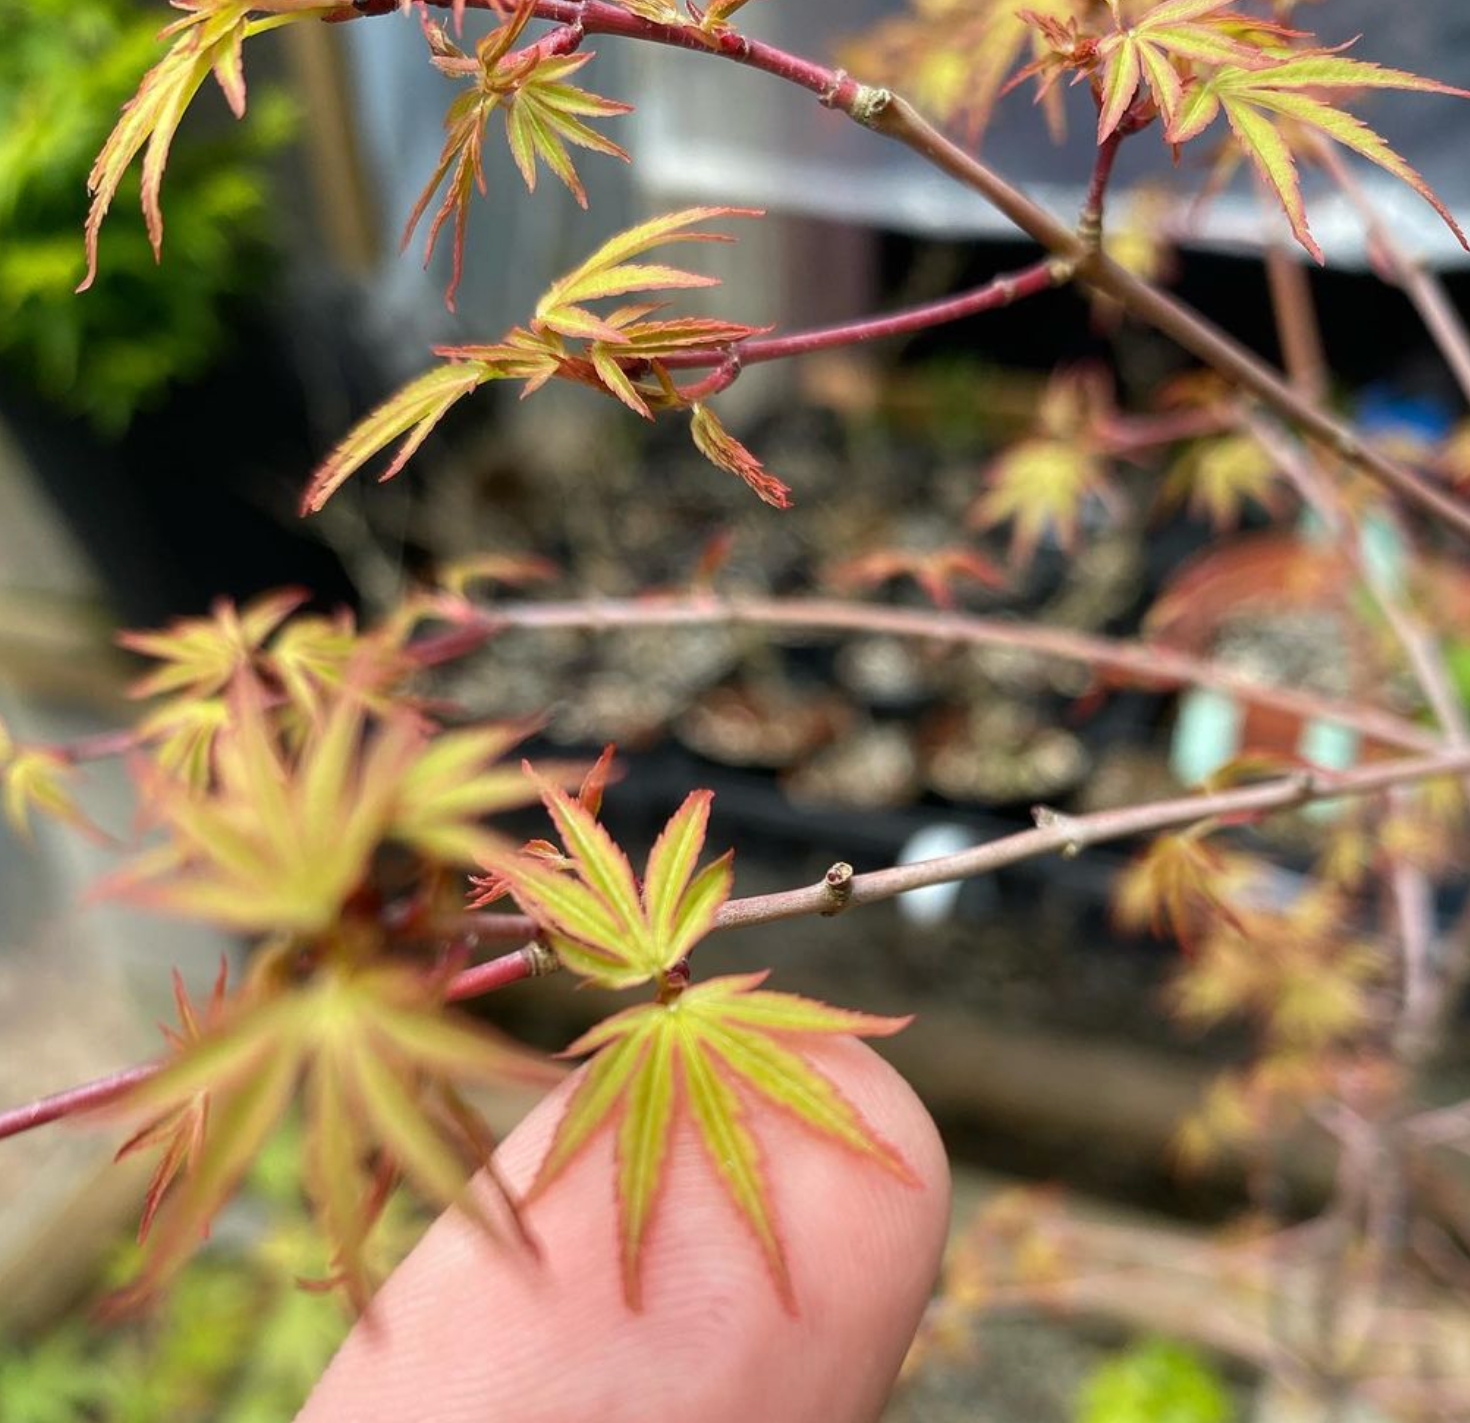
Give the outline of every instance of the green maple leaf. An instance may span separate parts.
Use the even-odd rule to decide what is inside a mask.
[[[452,101],[444,122],[446,136],[439,160],[406,223],[401,244],[406,247],[435,193],[447,182],[442,201],[431,222],[423,259],[427,267],[442,228],[452,213],[455,218],[452,275],[444,298],[450,310],[461,276],[469,210],[475,190],[486,191],[483,157],[485,133],[492,114],[503,112],[510,150],[529,191],[535,191],[538,158],[568,187],[582,208],[587,206],[586,194],[567,148],[569,144],[628,161],[627,152],[584,122],[631,113],[631,106],[596,95],[565,82],[595,56],[591,51],[574,55],[546,55],[534,48],[515,52],[512,48],[534,13],[534,6],[522,2],[508,21],[480,40],[473,60],[450,41],[442,26],[425,24],[435,66],[450,76],[472,75],[475,84]]]
[[[154,1122],[124,1150],[155,1143],[166,1148],[156,1188],[160,1196],[172,1175],[183,1172],[169,1194],[150,1203],[150,1226],[140,1277],[121,1302],[143,1298],[159,1289],[185,1262],[299,1093],[304,1102],[303,1175],[309,1197],[332,1248],[334,1271],[357,1305],[365,1304],[369,1289],[363,1246],[393,1179],[401,1174],[439,1206],[457,1204],[488,1231],[498,1230],[491,1214],[464,1190],[470,1167],[486,1161],[490,1135],[454,1090],[456,1082],[517,1080],[551,1086],[561,1074],[542,1060],[446,1011],[439,1002],[440,983],[403,966],[383,962],[374,944],[344,930],[328,949],[326,959],[304,983],[293,983],[295,946],[286,944],[258,961],[242,1001],[216,1011],[216,1025],[186,1043],[171,1065],[121,1098],[116,1110],[143,1114]]]
[[[777,1109],[813,1135],[844,1147],[912,1186],[920,1184],[899,1153],[878,1135],[833,1083],[801,1056],[800,1044],[813,1035],[855,1034],[882,1037],[901,1030],[909,1020],[849,1012],[797,996],[760,990],[765,972],[716,978],[689,988],[671,1000],[630,1008],[597,1026],[570,1047],[567,1055],[597,1051],[567,1106],[527,1199],[543,1194],[603,1126],[617,1120],[618,1195],[624,1291],[631,1308],[641,1307],[642,1261],[653,1225],[671,1141],[681,1119],[692,1125],[723,1188],[754,1234],[782,1302],[794,1312],[795,1296],[757,1140],[752,1131],[752,1105]]]
[[[584,1034],[565,1055],[597,1052],[568,1103],[529,1196],[544,1193],[604,1125],[617,1120],[620,1233],[625,1295],[635,1309],[641,1303],[641,1264],[662,1188],[670,1141],[681,1120],[692,1124],[724,1189],[756,1237],[782,1302],[794,1309],[794,1295],[752,1122],[752,1103],[781,1110],[814,1135],[839,1144],[911,1185],[919,1184],[901,1157],[800,1053],[801,1043],[815,1034],[894,1034],[909,1021],[846,1011],[794,996],[759,990],[765,973],[724,977],[688,988],[685,958],[714,922],[732,884],[727,854],[698,872],[712,797],[708,791],[694,791],[668,822],[649,856],[640,887],[626,857],[587,807],[548,785],[542,796],[565,845],[564,870],[540,856],[495,856],[486,865],[508,883],[520,906],[538,920],[567,967],[600,984],[624,988],[657,979],[659,1000],[618,1014]]]
[[[1140,84],[1145,82],[1167,123],[1173,124],[1183,100],[1183,82],[1177,65],[1180,61],[1249,67],[1266,62],[1258,49],[1235,36],[1242,18],[1228,9],[1233,0],[1166,0],[1129,24],[1124,24],[1099,42],[1096,53],[1103,66],[1101,85],[1103,97],[1099,116],[1098,143],[1103,142],[1116,128],[1133,101]]]
[[[1247,69],[1228,65],[1188,90],[1165,137],[1172,143],[1183,143],[1199,135],[1223,111],[1234,138],[1283,207],[1297,240],[1320,264],[1324,257],[1308,226],[1290,130],[1293,126],[1347,147],[1407,183],[1436,209],[1462,246],[1470,246],[1453,216],[1417,171],[1361,120],[1312,93],[1369,88],[1400,90],[1470,97],[1468,92],[1405,72],[1346,57],[1336,52],[1303,53],[1267,68]]]

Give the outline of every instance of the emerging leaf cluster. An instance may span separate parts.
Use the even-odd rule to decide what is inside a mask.
[[[541,295],[529,325],[511,329],[498,344],[435,348],[446,363],[421,375],[361,421],[328,456],[313,476],[302,502],[306,511],[318,511],[345,481],[395,441],[401,443],[380,479],[395,476],[454,404],[490,380],[521,380],[528,395],[557,377],[612,395],[642,417],[652,418],[655,411],[692,408],[694,443],[715,465],[739,476],[765,501],[784,508],[790,491],[765,471],[753,454],[726,432],[709,407],[677,388],[661,359],[682,353],[707,352],[714,366],[760,328],[712,318],[659,318],[662,303],[638,300],[601,314],[589,304],[644,293],[717,286],[717,279],[663,263],[636,261],[651,249],[671,243],[730,241],[724,234],[700,230],[698,225],[718,217],[760,215],[752,210],[723,207],[695,207],[657,217],[613,237]]]
[[[1464,96],[1464,91],[1413,74],[1346,57],[1339,48],[1313,47],[1314,36],[1270,16],[1245,13],[1234,0],[1045,0],[1026,7],[1011,0],[911,0],[911,14],[884,23],[852,46],[851,63],[912,89],[921,102],[948,122],[966,121],[973,137],[983,130],[1000,93],[1023,78],[1036,77],[1054,129],[1061,128],[1057,80],[1065,74],[1090,81],[1098,102],[1098,143],[1159,118],[1165,141],[1177,148],[1202,134],[1223,112],[1234,148],[1248,160],[1285,211],[1297,240],[1320,263],[1323,253],[1309,230],[1297,165],[1325,141],[1341,144],[1402,180],[1432,204],[1463,246],[1467,240],[1452,216],[1414,168],[1369,127],[1340,106],[1343,97],[1362,90],[1387,89]],[[1006,82],[1029,48],[1033,58]]]
[[[641,886],[625,856],[587,807],[548,785],[542,795],[567,852],[560,866],[543,855],[493,856],[487,865],[507,882],[518,903],[542,925],[547,940],[567,967],[596,983],[619,988],[657,981],[657,1001],[626,1010],[594,1027],[568,1049],[568,1055],[595,1053],[565,1110],[529,1195],[533,1199],[550,1188],[606,1124],[617,1121],[618,1200],[625,1295],[635,1309],[642,1301],[642,1263],[664,1183],[671,1142],[682,1121],[693,1127],[713,1171],[756,1238],[782,1302],[794,1310],[795,1296],[752,1120],[752,1107],[777,1108],[809,1132],[859,1154],[908,1184],[918,1184],[902,1158],[799,1051],[804,1040],[828,1034],[886,1035],[900,1030],[908,1020],[869,1016],[761,988],[765,973],[718,978],[689,987],[686,957],[714,922],[731,886],[728,854],[697,871],[712,800],[708,791],[691,794],[663,829],[648,858]]]
[[[434,65],[446,75],[470,77],[471,83],[451,104],[444,122],[446,137],[439,161],[408,219],[402,239],[405,247],[437,191],[444,185],[444,197],[430,224],[425,253],[427,266],[441,229],[452,213],[455,218],[453,265],[445,300],[451,311],[462,272],[465,234],[474,191],[486,192],[482,149],[489,120],[498,109],[504,116],[510,150],[529,191],[535,190],[538,158],[564,183],[582,207],[587,205],[586,194],[567,149],[567,144],[627,160],[627,152],[589,126],[587,118],[607,118],[631,112],[631,106],[598,96],[565,82],[595,56],[590,52],[559,55],[536,45],[517,51],[513,48],[534,13],[533,5],[522,2],[509,19],[478,42],[473,59],[450,40],[443,26],[424,20]]]

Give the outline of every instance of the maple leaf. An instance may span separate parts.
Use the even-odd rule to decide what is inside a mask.
[[[1238,526],[1248,501],[1270,510],[1276,509],[1279,472],[1273,460],[1257,441],[1246,435],[1227,435],[1217,439],[1196,442],[1173,466],[1163,484],[1162,499],[1165,506],[1186,504],[1194,516],[1208,519],[1218,533]]]
[[[627,152],[589,126],[584,119],[613,117],[631,112],[631,106],[596,95],[565,82],[595,56],[592,52],[556,56],[532,49],[516,52],[511,49],[534,14],[534,5],[521,3],[508,21],[480,40],[473,61],[447,39],[442,27],[425,22],[435,66],[452,75],[473,74],[473,87],[457,96],[444,120],[445,141],[435,169],[408,218],[401,243],[406,247],[436,192],[444,185],[445,195],[430,224],[424,259],[427,267],[441,231],[452,212],[455,217],[452,273],[444,298],[451,311],[461,276],[469,209],[475,190],[487,191],[482,157],[488,120],[498,110],[504,114],[510,150],[529,191],[535,190],[538,157],[568,188],[584,209],[587,197],[567,149],[567,143],[628,161]]]
[[[298,1094],[304,1103],[303,1174],[308,1196],[332,1248],[337,1279],[361,1308],[370,1290],[364,1244],[386,1194],[384,1177],[403,1176],[440,1207],[456,1204],[488,1231],[499,1229],[491,1213],[464,1188],[471,1166],[484,1164],[490,1135],[458,1095],[455,1083],[520,1081],[549,1087],[562,1075],[542,1060],[442,1008],[442,982],[378,958],[379,947],[340,935],[306,982],[295,982],[294,944],[267,953],[257,961],[242,1001],[225,1005],[166,1068],[122,1097],[113,1111],[143,1114],[153,1122],[127,1146],[165,1145],[160,1171],[179,1178],[153,1212],[139,1278],[120,1303],[134,1302],[155,1293],[182,1265]],[[171,1120],[181,1129],[171,1142],[162,1127]]]
[[[566,967],[606,987],[626,988],[658,978],[684,958],[709,929],[732,884],[729,854],[694,872],[705,839],[712,792],[693,791],[665,827],[649,855],[641,893],[626,856],[588,809],[549,783],[541,785],[541,797],[559,833],[574,875],[566,875],[542,859],[494,850],[481,859],[484,867],[507,880],[520,907],[540,923]]]
[[[595,820],[599,814],[607,784],[612,775],[616,749],[614,743],[608,743],[584,777],[575,797],[575,803]],[[497,901],[510,892],[510,882],[502,876],[492,872],[485,875],[471,877],[472,892],[468,906],[473,909],[483,908]],[[520,853],[542,860],[556,868],[570,871],[575,869],[575,863],[565,855],[560,847],[543,838],[535,838],[522,845]]]
[[[211,697],[227,688],[239,673],[250,668],[263,646],[308,596],[303,589],[288,588],[259,595],[240,609],[229,599],[217,599],[210,616],[177,619],[165,630],[121,632],[116,639],[121,646],[164,664],[129,686],[129,695],[137,699],[178,692],[188,699]]]
[[[793,1314],[797,1304],[757,1139],[751,1130],[752,1106],[775,1108],[816,1137],[838,1144],[911,1186],[921,1184],[896,1149],[880,1137],[835,1085],[800,1054],[803,1040],[814,1035],[886,1036],[901,1030],[909,1020],[850,1012],[797,996],[760,990],[766,972],[716,978],[683,990],[674,998],[625,1010],[591,1029],[564,1054],[596,1053],[568,1102],[528,1196],[531,1201],[546,1192],[601,1128],[617,1119],[618,1197],[624,1292],[630,1308],[642,1307],[642,1262],[654,1224],[671,1141],[682,1118],[692,1124],[722,1187],[758,1241],[779,1298]]]
[[[412,711],[394,710],[369,736],[365,705],[350,688],[330,696],[319,718],[290,749],[270,717],[260,686],[246,682],[231,695],[229,726],[215,739],[215,779],[203,793],[149,765],[140,769],[154,815],[169,837],[103,882],[104,891],[153,908],[249,931],[321,932],[337,920],[349,898],[366,877],[374,849],[385,840],[397,840],[437,863],[472,865],[498,839],[479,822],[484,815],[534,801],[536,789],[516,769],[494,765],[495,758],[529,731],[527,726],[473,728],[431,735]]]
[[[617,346],[623,339],[618,327],[588,311],[584,302],[643,291],[699,288],[719,285],[719,279],[663,264],[642,264],[630,260],[654,248],[676,242],[729,242],[734,239],[723,233],[695,230],[697,224],[716,218],[733,216],[762,217],[762,210],[721,206],[692,207],[660,216],[615,235],[577,267],[554,282],[537,303],[531,325],[533,331],[551,331],[565,337],[608,341]]]
[[[1028,52],[1046,57],[1049,40],[1035,25],[1038,18],[1063,24],[1088,18],[1092,0],[1032,0],[1028,7],[1017,0],[916,0],[909,14],[885,21],[843,47],[844,66],[904,89],[919,105],[945,123],[961,123],[972,142],[984,132],[1012,71]],[[1055,135],[1060,136],[1063,116],[1057,95],[1047,93],[1048,117]]]
[[[987,559],[972,549],[961,547],[946,547],[932,550],[879,549],[843,562],[827,570],[827,580],[834,588],[847,589],[873,587],[901,577],[911,578],[939,608],[955,608],[954,582],[961,580],[992,588],[1004,585],[1004,575]]]
[[[160,38],[179,36],[166,54],[145,74],[135,95],[124,105],[120,119],[101,149],[87,180],[92,200],[85,226],[87,271],[76,291],[88,290],[96,278],[100,229],[124,175],[139,152],[147,148],[142,167],[142,206],[155,260],[161,257],[163,230],[160,191],[171,143],[187,108],[206,78],[213,73],[236,118],[243,117],[247,105],[242,50],[246,37],[283,24],[321,16],[343,8],[339,0],[174,0],[176,8],[189,12],[160,32]],[[250,13],[268,11],[266,18],[250,20]]]
[[[652,408],[684,408],[691,402],[676,389],[657,357],[676,351],[730,346],[763,328],[703,318],[648,321],[657,304],[634,303],[599,317],[582,303],[639,291],[717,286],[718,279],[663,265],[630,260],[665,242],[731,241],[725,234],[692,230],[696,224],[720,216],[757,216],[757,210],[702,206],[668,214],[618,234],[550,287],[539,301],[529,329],[516,326],[498,343],[434,348],[447,363],[428,371],[372,412],[342,440],[313,475],[303,499],[303,512],[319,510],[344,481],[395,440],[404,441],[380,479],[392,478],[456,402],[490,379],[524,379],[524,396],[558,375],[611,394],[647,418]],[[767,502],[776,502],[787,491],[761,469],[759,462],[696,406],[696,441],[715,462],[746,479]],[[636,384],[626,367],[652,372],[656,385]],[[586,342],[582,351],[567,342]]]
[[[1202,133],[1223,110],[1234,138],[1283,207],[1297,240],[1321,264],[1324,255],[1309,230],[1291,139],[1278,124],[1294,125],[1347,147],[1407,183],[1435,208],[1462,245],[1470,248],[1459,225],[1424,179],[1373,130],[1353,115],[1316,97],[1315,93],[1360,89],[1390,89],[1470,97],[1468,92],[1405,72],[1346,57],[1338,52],[1314,51],[1300,54],[1266,68],[1247,69],[1229,64],[1190,88],[1165,136],[1172,143],[1184,143]]]
[[[1074,543],[1083,504],[1091,497],[1110,503],[1114,497],[1100,433],[1112,406],[1105,383],[1091,371],[1067,372],[1053,379],[1043,396],[1034,435],[1006,449],[987,470],[988,489],[972,506],[968,518],[972,527],[985,529],[1008,521],[1012,523],[1011,559],[1020,566],[1028,564],[1044,534],[1052,533],[1065,548]]]
[[[79,808],[66,784],[76,773],[76,767],[59,752],[44,746],[16,745],[0,725],[0,794],[6,819],[17,834],[27,839],[33,838],[32,816],[42,815],[70,826],[95,839],[106,839]]]
[[[1097,138],[1100,144],[1116,130],[1136,97],[1140,84],[1146,83],[1157,106],[1170,126],[1176,121],[1184,95],[1183,80],[1177,66],[1179,61],[1194,61],[1213,66],[1234,65],[1250,69],[1270,62],[1257,47],[1244,42],[1234,33],[1243,18],[1227,8],[1234,0],[1165,0],[1100,40],[1095,50],[1102,67],[1101,98]]]
[[[396,476],[453,405],[488,381],[508,374],[490,360],[456,360],[425,372],[374,410],[338,443],[312,476],[302,500],[302,513],[319,511],[344,482],[394,441],[402,441],[391,462],[378,477],[381,483]]]
[[[1146,927],[1158,938],[1169,931],[1185,949],[1191,949],[1202,927],[1213,918],[1233,919],[1230,899],[1258,876],[1258,865],[1248,857],[1222,849],[1207,838],[1215,827],[1206,822],[1181,832],[1159,836],[1120,874],[1113,896],[1114,915],[1119,926],[1134,933]]]
[[[696,447],[711,463],[743,480],[762,501],[776,508],[785,509],[792,506],[791,489],[781,481],[768,473],[759,459],[744,445],[727,431],[707,404],[697,403],[692,407],[691,432]]]
[[[177,1101],[127,1139],[114,1155],[117,1162],[135,1153],[157,1147],[162,1151],[148,1188],[138,1231],[139,1244],[145,1243],[165,1194],[176,1178],[193,1170],[204,1144],[208,1126],[210,1093],[202,1090],[183,1100]],[[228,961],[222,954],[219,969],[202,1016],[196,1012],[178,969],[172,970],[173,994],[180,1025],[177,1031],[163,1024],[161,1030],[175,1059],[196,1048],[206,1033],[218,1028],[222,1020],[228,974]]]

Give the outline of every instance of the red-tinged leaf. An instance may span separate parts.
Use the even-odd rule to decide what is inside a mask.
[[[629,941],[618,919],[602,897],[577,878],[559,872],[529,857],[494,854],[482,860],[485,867],[506,880],[519,906],[556,936],[555,948],[569,969],[610,987],[625,987],[646,981],[652,975],[643,963],[635,961],[629,950]]]
[[[536,1199],[557,1179],[596,1132],[607,1124],[647,1051],[647,1043],[642,1035],[629,1034],[599,1053],[585,1069],[578,1085],[568,1100],[551,1146],[526,1197],[528,1202]]]
[[[719,1004],[719,1018],[724,1023],[742,1025],[765,1033],[842,1034],[870,1037],[890,1037],[910,1026],[913,1016],[889,1017],[836,1008],[822,1002],[787,994],[760,990],[760,985],[769,977],[769,970],[754,973],[723,976],[701,984],[701,1002]]]
[[[589,350],[594,367],[604,386],[625,405],[635,413],[647,419],[653,418],[648,405],[619,363],[615,348],[609,346],[604,342],[595,342]]]
[[[641,1308],[640,1261],[663,1181],[675,1103],[675,1034],[655,1032],[628,1086],[626,1106],[617,1141],[618,1185],[623,1275],[627,1300],[633,1309]]]
[[[1110,58],[1103,87],[1103,101],[1099,116],[1097,139],[1099,145],[1115,131],[1132,102],[1137,90],[1141,75],[1138,43],[1130,36],[1125,36]]]
[[[734,1092],[702,1053],[687,1046],[680,1057],[689,1109],[708,1160],[724,1188],[759,1244],[779,1300],[794,1316],[797,1306],[783,1245],[774,1218],[758,1146],[745,1124],[743,1108]],[[624,1276],[630,1304],[636,1299],[637,1273],[630,1280]]]
[[[686,957],[714,926],[718,912],[729,897],[733,884],[732,852],[727,852],[694,876],[680,902],[671,934],[663,950],[665,965],[671,965]]]
[[[649,927],[633,872],[627,858],[598,820],[558,788],[542,784],[542,799],[581,878],[607,905],[615,917],[631,958],[649,960],[652,948],[649,938]]]
[[[805,1131],[880,1167],[909,1186],[920,1184],[901,1155],[879,1137],[839,1090],[800,1055],[802,1033],[853,1031],[895,1032],[900,1023],[754,989],[765,977],[764,973],[719,979],[612,1016],[581,1037],[567,1052],[597,1052],[568,1101],[530,1193],[535,1198],[547,1190],[607,1121],[618,1119],[618,1183],[621,1251],[626,1298],[635,1309],[642,1303],[643,1262],[654,1245],[656,1207],[668,1158],[668,1146],[681,1120],[693,1124],[715,1175],[757,1240],[782,1303],[794,1311],[795,1301],[770,1197],[766,1170],[752,1129],[762,1110],[780,1110]],[[767,1017],[778,1023],[779,1042],[760,1021],[742,1022],[736,1012],[752,997],[752,1020]]]
[[[597,760],[587,774],[578,790],[577,801],[593,817],[599,815],[606,787],[615,769],[616,745],[610,742],[604,747]]]
[[[1276,196],[1287,216],[1294,235],[1317,263],[1325,264],[1324,254],[1309,229],[1295,160],[1290,148],[1274,125],[1254,108],[1225,98],[1223,105],[1230,128],[1267,186]]]
[[[715,1056],[742,1085],[793,1117],[808,1130],[868,1157],[907,1185],[918,1187],[921,1183],[898,1151],[872,1131],[858,1112],[825,1076],[811,1068],[800,1055],[765,1034],[730,1032],[712,1022],[705,1027],[705,1039]]]
[[[657,943],[672,940],[684,897],[694,873],[705,839],[713,793],[706,789],[692,792],[661,832],[649,855],[643,885],[643,902]]]
[[[588,324],[597,321],[578,309],[583,302],[635,291],[715,285],[718,280],[662,265],[635,264],[630,260],[655,247],[674,242],[730,241],[727,235],[693,230],[696,224],[722,216],[759,216],[756,210],[721,207],[696,207],[668,214],[631,228],[609,240],[575,269],[553,283],[537,305],[532,329],[550,328],[575,337],[588,335]],[[618,339],[612,328],[591,331],[592,339]]]
[[[748,485],[762,501],[776,508],[784,509],[792,507],[791,491],[783,482],[768,473],[758,458],[738,440],[728,432],[708,405],[697,403],[692,408],[691,432],[696,448],[715,466],[735,475]]]
[[[403,443],[379,478],[381,483],[397,474],[453,405],[501,372],[488,362],[449,362],[424,373],[372,412],[337,445],[313,475],[302,501],[303,512],[318,512],[343,483],[388,446],[401,439]]]

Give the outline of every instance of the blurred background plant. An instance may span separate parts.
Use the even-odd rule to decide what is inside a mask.
[[[8,381],[113,436],[126,428],[139,410],[158,404],[172,382],[200,374],[221,351],[229,335],[229,301],[258,288],[271,272],[269,159],[297,128],[296,107],[284,93],[267,88],[254,97],[247,121],[182,145],[168,172],[171,260],[166,271],[156,265],[142,226],[119,224],[109,252],[110,279],[82,301],[72,295],[85,267],[78,232],[87,207],[86,176],[121,107],[156,54],[160,14],[121,0],[0,0],[0,267],[0,356]],[[119,201],[137,203],[137,173],[127,179]]]

